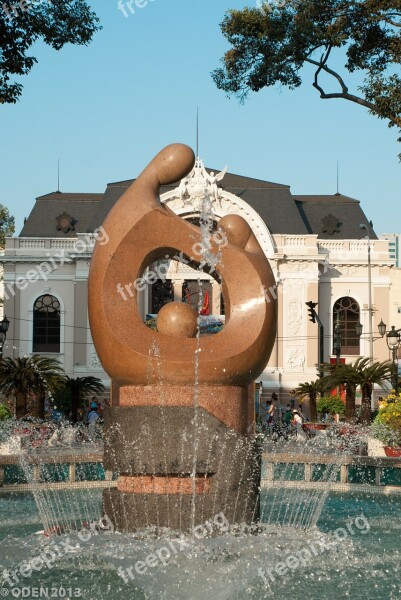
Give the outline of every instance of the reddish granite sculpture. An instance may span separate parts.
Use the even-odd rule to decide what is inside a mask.
[[[102,225],[110,238],[108,245],[95,245],[89,279],[89,315],[92,335],[101,363],[114,382],[115,392],[109,417],[105,456],[106,467],[119,472],[117,489],[106,491],[104,497],[105,509],[120,530],[134,530],[143,526],[157,525],[188,529],[193,522],[223,511],[230,521],[252,521],[256,514],[258,493],[258,462],[249,443],[248,386],[261,372],[267,363],[275,339],[276,323],[276,303],[271,297],[266,301],[265,293],[275,282],[267,260],[249,225],[238,215],[226,215],[218,223],[228,242],[224,247],[212,246],[211,252],[221,256],[215,270],[222,283],[226,322],[222,332],[196,339],[196,314],[193,308],[181,303],[171,303],[161,310],[157,320],[158,331],[153,331],[144,324],[137,306],[137,292],[133,284],[153,262],[181,252],[195,265],[194,246],[202,241],[200,229],[177,216],[159,201],[159,186],[176,182],[190,172],[194,163],[193,151],[185,145],[174,144],[161,151],[115,205]],[[123,296],[117,290],[128,285],[131,294]]]

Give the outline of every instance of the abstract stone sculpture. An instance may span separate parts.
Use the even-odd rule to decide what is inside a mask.
[[[267,363],[274,342],[276,329],[276,304],[273,298],[266,298],[267,290],[274,285],[274,278],[267,260],[249,225],[238,215],[226,215],[218,223],[226,241],[222,248],[213,242],[210,252],[219,258],[214,274],[221,281],[226,317],[224,329],[216,335],[197,336],[197,312],[189,305],[175,302],[164,306],[157,317],[157,332],[144,325],[137,304],[137,290],[132,283],[128,299],[117,291],[138,279],[156,261],[181,253],[196,267],[200,260],[193,248],[203,242],[200,228],[180,218],[159,201],[159,187],[177,182],[190,172],[194,163],[194,153],[186,145],[174,144],[163,149],[117,202],[102,225],[111,240],[107,245],[96,244],[91,264],[89,280],[89,316],[93,340],[101,363],[113,382],[112,404],[107,418],[105,452],[105,468],[118,472],[117,487],[104,492],[104,509],[119,531],[132,531],[149,526],[188,530],[222,512],[230,522],[252,522],[257,515],[260,467],[250,439],[253,411],[249,411],[248,387],[259,375]]]

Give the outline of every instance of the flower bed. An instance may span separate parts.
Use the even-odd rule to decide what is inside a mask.
[[[380,403],[379,411],[371,428],[373,436],[383,442],[385,447],[385,451],[388,456],[386,448],[390,450],[392,448],[398,450],[401,446],[401,398],[394,396],[394,400],[390,395]]]

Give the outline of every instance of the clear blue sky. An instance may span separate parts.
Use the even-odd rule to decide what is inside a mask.
[[[308,81],[297,91],[270,89],[251,95],[244,106],[215,88],[210,76],[228,46],[218,27],[227,8],[243,8],[253,3],[239,0],[155,0],[126,19],[117,7],[117,0],[98,0],[92,3],[104,27],[89,47],[68,46],[59,53],[43,45],[35,46],[33,54],[40,60],[29,76],[23,78],[24,92],[19,104],[0,107],[0,200],[17,218],[17,233],[33,205],[35,197],[55,190],[57,185],[57,157],[61,158],[61,190],[67,192],[103,192],[107,182],[133,178],[164,145],[177,140],[194,146],[196,105],[200,107],[200,154],[207,165],[222,169],[227,164],[231,172],[290,185],[294,194],[328,194],[336,192],[336,162],[340,161],[340,191],[361,201],[368,219],[372,219],[377,232],[399,232],[401,228],[401,165],[397,162],[401,146],[396,141],[398,132],[369,114],[365,109],[341,100],[322,101]]]

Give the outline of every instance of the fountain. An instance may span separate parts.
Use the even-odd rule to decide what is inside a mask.
[[[164,527],[185,531],[223,511],[230,523],[252,523],[258,516],[260,472],[260,461],[251,438],[253,411],[248,387],[266,366],[275,339],[276,323],[276,305],[274,301],[266,302],[265,291],[274,285],[274,278],[268,262],[249,225],[238,215],[227,215],[219,221],[220,237],[211,236],[206,216],[198,227],[182,219],[160,203],[158,194],[161,185],[171,184],[185,177],[193,167],[195,158],[191,148],[176,143],[161,151],[114,206],[103,225],[110,239],[109,244],[95,246],[89,277],[89,316],[92,335],[101,363],[113,381],[113,395],[106,428],[105,467],[119,473],[117,488],[104,492],[104,509],[119,531],[132,531],[149,526]],[[150,330],[144,323],[138,308],[138,292],[134,283],[158,260],[178,254],[184,256],[191,266],[204,268],[221,282],[227,321],[222,331],[215,335],[200,336],[198,312],[186,303],[173,302],[164,306],[157,317],[157,331]]]
[[[63,464],[67,450],[24,451],[19,459],[33,494],[1,493],[0,545],[0,594],[4,597],[80,597],[90,600],[110,598],[188,600],[211,598],[218,600],[259,600],[268,598],[315,599],[344,598],[397,600],[401,593],[399,536],[401,505],[379,485],[381,476],[388,487],[386,464],[370,462],[377,485],[357,486],[358,492],[340,488],[348,469],[343,455],[323,437],[312,441],[265,439],[262,488],[260,492],[260,454],[253,440],[247,385],[259,375],[268,359],[275,332],[275,304],[265,300],[265,291],[274,284],[270,268],[246,222],[234,215],[220,219],[218,236],[210,227],[210,203],[205,195],[199,227],[182,220],[158,202],[159,185],[180,180],[190,171],[194,157],[189,148],[177,144],[162,151],[115,206],[104,225],[110,239],[109,245],[96,247],[90,273],[90,317],[93,336],[102,363],[113,379],[112,405],[108,418],[104,465],[109,475],[102,482],[103,494],[82,477],[89,455],[86,449],[67,448],[73,464]],[[197,310],[181,303],[170,303],[159,312],[156,333],[142,322],[137,306],[136,280],[159,260],[178,255],[216,277],[222,285],[227,318],[224,328],[213,336],[200,334],[201,294]],[[355,477],[355,456],[349,456],[349,474]],[[41,526],[55,535],[34,535]],[[74,477],[71,485],[64,485],[68,473]],[[248,526],[258,518],[260,503],[260,519],[256,527]],[[117,482],[112,481],[110,470],[118,474]]]

